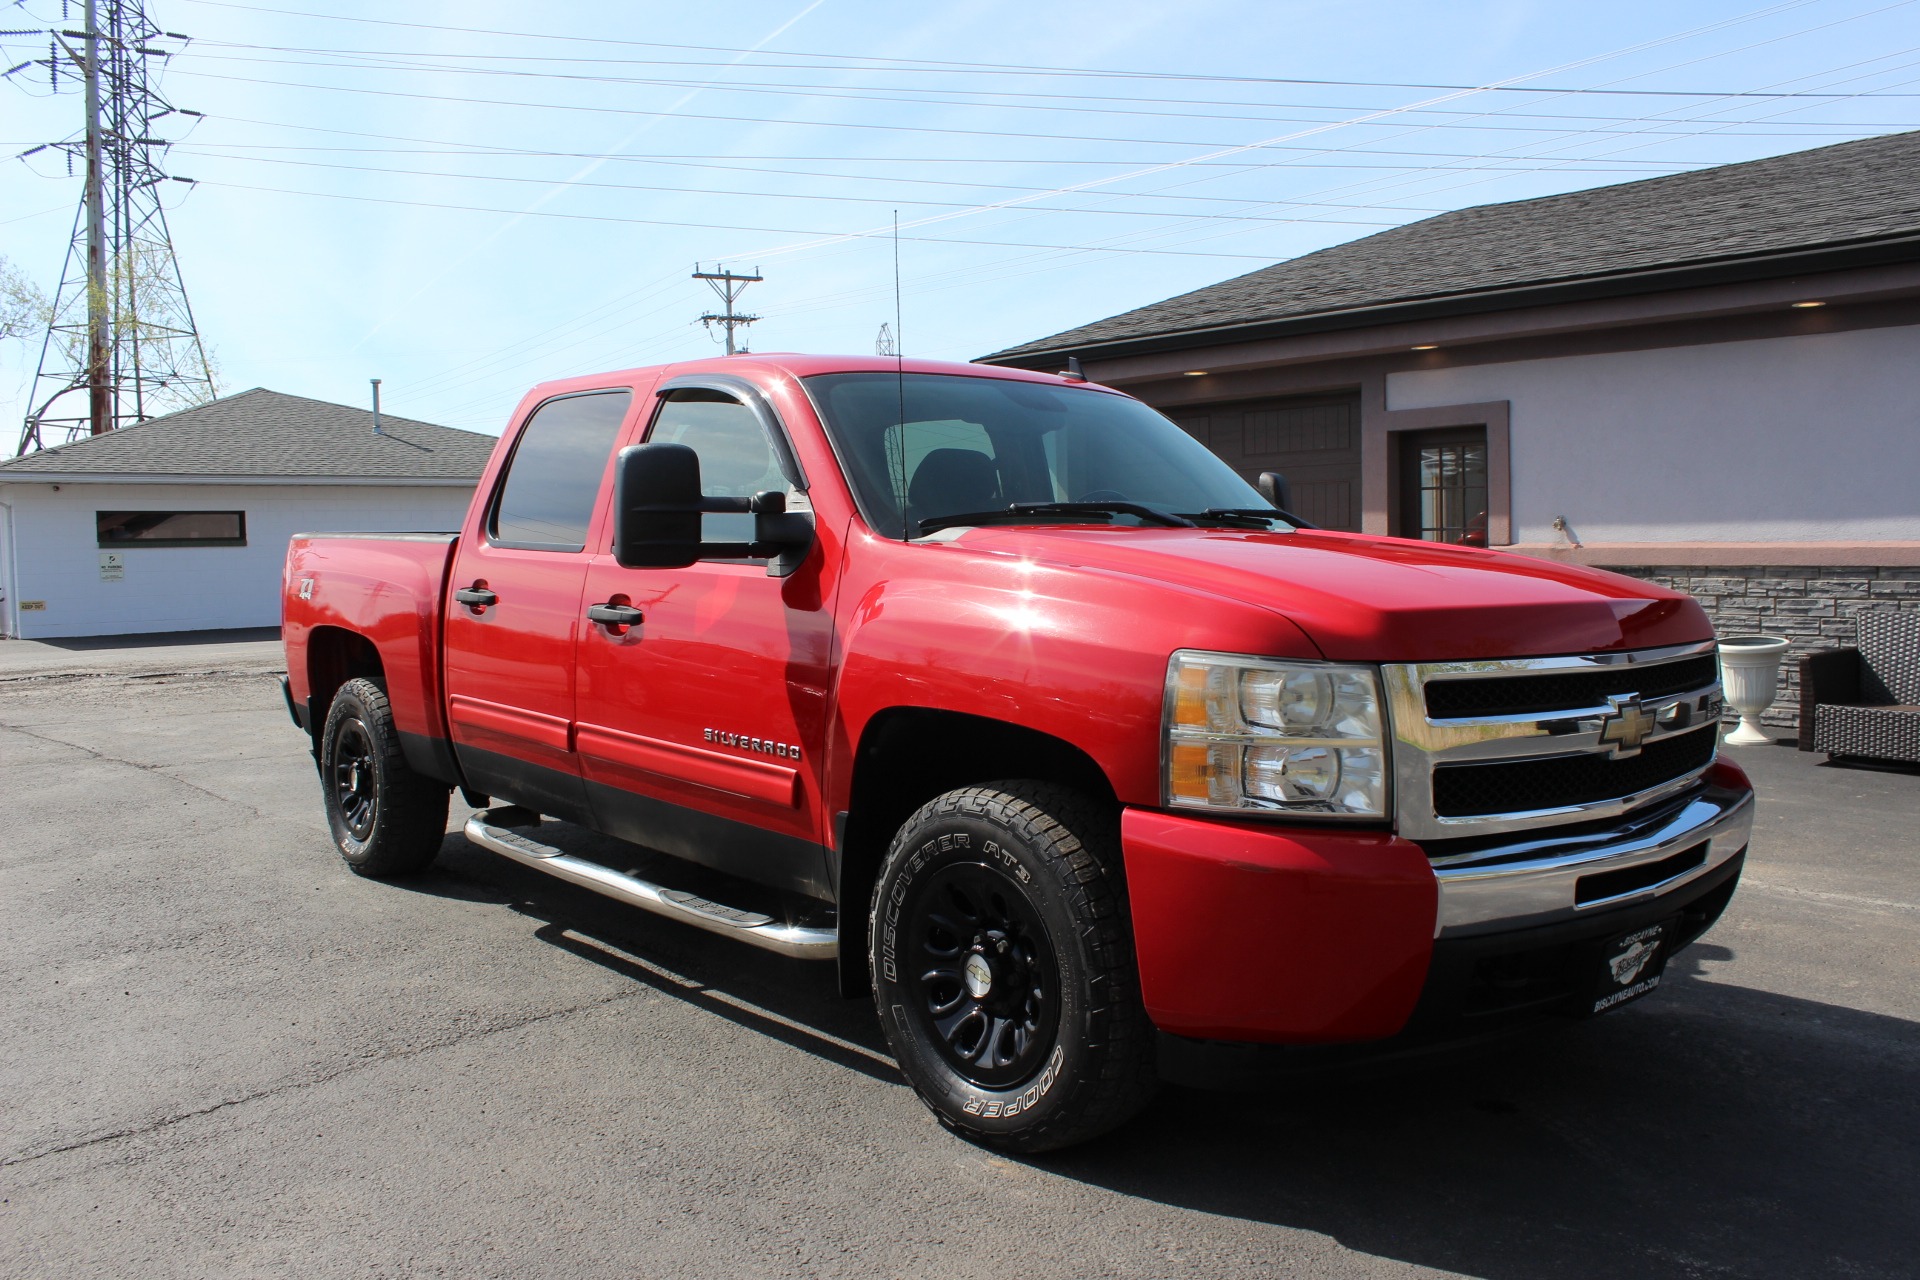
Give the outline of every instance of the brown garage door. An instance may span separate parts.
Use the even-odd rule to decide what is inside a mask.
[[[1280,471],[1290,481],[1294,513],[1327,529],[1359,530],[1360,412],[1358,394],[1247,401],[1168,411],[1173,419],[1253,484],[1262,471]]]

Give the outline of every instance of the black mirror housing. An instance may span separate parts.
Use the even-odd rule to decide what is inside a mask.
[[[617,563],[626,568],[683,568],[702,560],[767,558],[769,576],[787,577],[798,568],[814,539],[811,516],[786,511],[786,494],[773,490],[748,498],[707,498],[702,495],[699,457],[692,447],[674,442],[634,445],[620,451],[615,461],[613,553]],[[703,543],[702,515],[708,513],[752,514],[755,520],[753,543]]]
[[[810,515],[788,512],[784,492],[766,491],[756,495],[749,503],[755,519],[755,541],[750,553],[768,558],[768,576],[788,577],[798,568],[813,543],[813,524]]]
[[[617,563],[626,568],[677,568],[691,566],[701,558],[702,500],[699,457],[694,449],[684,444],[654,443],[629,446],[618,453],[615,464],[613,553]]]
[[[1272,505],[1284,511],[1291,510],[1290,485],[1283,473],[1272,471],[1264,471],[1259,474],[1257,487],[1262,496]]]

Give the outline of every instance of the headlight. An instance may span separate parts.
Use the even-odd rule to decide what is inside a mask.
[[[1275,660],[1185,650],[1174,653],[1167,675],[1164,727],[1164,790],[1168,806],[1384,818],[1387,812],[1387,769],[1378,678],[1373,668]]]

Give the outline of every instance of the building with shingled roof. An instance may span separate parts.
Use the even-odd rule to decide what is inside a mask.
[[[984,362],[1055,371],[1075,356],[1091,379],[1124,389],[1162,410],[1248,477],[1281,472],[1301,516],[1330,528],[1487,545],[1659,579],[1700,597],[1724,634],[1764,632],[1791,637],[1799,651],[1852,641],[1858,608],[1920,608],[1920,154],[1918,131],[1555,196],[1458,210],[1381,232],[987,356]],[[1782,727],[1796,719],[1791,685],[1768,717]]]
[[[303,531],[444,531],[458,529],[496,440],[490,436],[382,414],[376,431],[372,411],[256,388],[119,430],[0,462],[0,636],[51,638],[278,626],[280,615],[280,577],[290,535]]]

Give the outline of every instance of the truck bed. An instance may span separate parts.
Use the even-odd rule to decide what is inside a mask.
[[[283,587],[283,639],[287,653],[289,690],[296,714],[311,731],[340,682],[351,648],[370,643],[377,653],[403,746],[414,769],[450,781],[456,776],[447,749],[446,703],[440,661],[447,580],[459,533],[387,533],[319,532],[296,534],[290,542]]]

